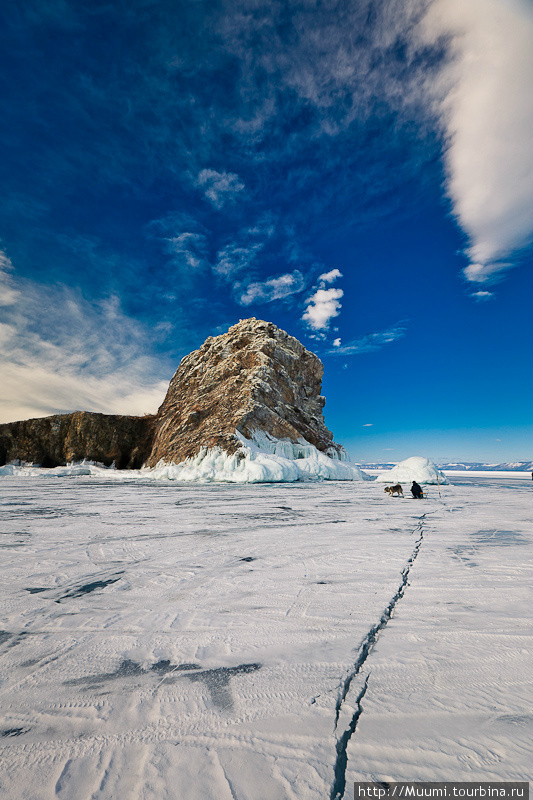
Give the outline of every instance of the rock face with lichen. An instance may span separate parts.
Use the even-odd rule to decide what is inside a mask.
[[[297,340],[271,323],[251,318],[234,325],[226,334],[207,339],[200,349],[184,358],[171,381],[166,397],[158,412],[154,443],[147,465],[154,466],[160,461],[179,463],[186,458],[196,456],[202,447],[220,447],[227,452],[234,453],[241,447],[235,431],[250,439],[256,431],[262,431],[277,439],[288,439],[295,443],[304,439],[319,450],[335,457],[342,453],[342,448],[334,443],[332,435],[325,425],[322,412],[326,400],[320,395],[323,370],[322,362]]]
[[[259,433],[295,443],[305,440],[331,457],[344,457],[343,448],[333,442],[333,436],[325,425],[322,412],[325,400],[321,395],[323,363],[297,340],[271,323],[252,318],[239,322],[222,335],[208,338],[200,348],[184,358],[171,381],[164,402],[155,416],[135,417],[79,412],[0,425],[0,465],[17,460],[51,467],[85,459],[123,468],[137,468],[144,464],[151,467],[161,461],[178,463],[195,456],[204,448],[219,447],[232,455],[242,447],[238,434],[248,439]]]

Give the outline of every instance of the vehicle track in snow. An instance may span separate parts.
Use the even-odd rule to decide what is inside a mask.
[[[380,634],[386,627],[391,619],[394,609],[405,593],[411,569],[419,553],[424,538],[423,529],[427,512],[421,516],[413,533],[418,535],[413,550],[401,574],[401,579],[398,589],[383,612],[378,623],[371,627],[363,639],[357,650],[357,656],[352,669],[346,677],[340,689],[335,710],[335,731],[336,733],[342,707],[348,695],[353,680],[360,672],[373,650]],[[337,737],[336,746],[336,758],[334,768],[334,779],[330,795],[330,800],[343,800],[346,786],[347,752],[348,744],[354,733],[363,710],[361,702],[367,690],[370,675],[370,671],[366,676],[364,683],[355,700],[355,710],[346,729]]]

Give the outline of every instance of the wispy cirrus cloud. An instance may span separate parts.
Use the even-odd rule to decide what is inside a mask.
[[[474,298],[478,302],[485,302],[490,299],[494,297],[494,293],[489,291],[481,290],[471,294],[470,296]]]
[[[11,306],[20,298],[20,292],[16,287],[12,276],[13,266],[10,260],[4,252],[0,250],[0,306]]]
[[[300,292],[305,288],[305,280],[301,272],[295,270],[293,272],[270,278],[261,282],[253,282],[248,285],[246,289],[240,296],[238,300],[241,305],[247,306],[256,303],[269,303],[275,300],[284,299]]]
[[[173,236],[168,239],[168,252],[175,261],[183,265],[188,269],[197,270],[208,266],[208,245],[207,238],[204,234],[186,231]]]
[[[351,355],[368,353],[377,351],[388,344],[390,344],[405,336],[407,328],[404,321],[385,331],[370,333],[342,345],[339,339],[339,345],[328,351],[329,355]]]
[[[245,184],[241,180],[237,174],[229,172],[221,172],[211,169],[202,169],[198,175],[197,184],[203,191],[205,196],[216,209],[220,209],[228,203],[234,203],[245,188]]]
[[[435,70],[434,59],[427,53],[417,52],[416,59],[412,58],[411,33],[428,4],[427,0],[392,0],[388,4],[377,5],[371,0],[354,3],[349,0],[338,0],[334,10],[328,5],[304,5],[298,0],[288,0],[282,5],[226,2],[218,25],[226,50],[240,61],[241,127],[247,135],[259,128],[263,138],[272,140],[272,122],[292,113],[296,118],[304,108],[307,112],[307,133],[335,138],[357,119],[366,119],[372,112],[377,97],[399,109],[410,103],[419,105],[421,76]],[[262,125],[256,124],[258,111]],[[285,135],[285,144],[292,144]],[[290,99],[290,109],[284,102]],[[287,35],[289,22],[291,35]],[[283,144],[276,139],[276,146]],[[254,101],[261,98],[259,105]]]
[[[0,325],[0,370],[3,378],[0,384],[0,422],[77,410],[89,410],[107,413],[141,414],[155,411],[162,400],[168,384],[162,377],[165,367],[164,361],[151,355],[149,346],[150,338],[159,336],[157,329],[150,331],[124,314],[117,297],[109,297],[97,303],[89,303],[73,290],[40,285],[34,282],[17,280],[4,271],[0,271],[0,296],[4,298],[2,321]],[[0,257],[4,265],[7,257],[3,253]]]
[[[257,258],[274,236],[276,231],[276,227],[271,214],[262,216],[254,225],[247,226],[235,232],[231,239],[218,250],[213,268],[214,272],[232,283],[235,276],[245,272],[249,275],[256,265]]]
[[[224,277],[229,278],[245,270],[249,270],[254,263],[256,257],[263,245],[259,243],[241,244],[234,241],[224,246],[218,253],[216,262],[214,266],[214,271]]]

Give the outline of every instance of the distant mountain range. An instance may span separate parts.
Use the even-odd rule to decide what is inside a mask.
[[[436,465],[442,470],[467,471],[499,471],[522,472],[529,472],[533,470],[533,461],[521,461],[517,462],[492,463],[472,462],[451,463],[443,462]],[[395,466],[395,462],[387,462],[385,463],[368,463],[359,465],[364,469],[391,469]]]
[[[533,470],[533,461],[522,461],[518,462],[512,462],[494,463],[490,464],[477,462],[451,463],[438,464],[441,470],[490,471],[506,471],[527,472]]]

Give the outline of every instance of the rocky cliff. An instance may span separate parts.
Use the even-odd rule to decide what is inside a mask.
[[[234,325],[226,334],[208,338],[200,349],[184,358],[170,383],[166,398],[158,411],[154,444],[147,465],[154,466],[161,460],[178,463],[197,454],[202,447],[220,447],[231,454],[241,447],[235,431],[250,439],[256,431],[263,431],[278,439],[288,439],[295,443],[303,438],[323,452],[337,457],[342,451],[325,425],[322,412],[326,400],[320,395],[323,370],[322,362],[297,340],[271,323],[251,318]]]
[[[0,465],[19,460],[47,467],[53,467],[87,459],[109,466],[113,463],[120,469],[141,467],[150,453],[153,441],[154,416],[137,417],[101,414],[88,412],[75,412],[70,414],[58,415],[0,425]]]
[[[232,455],[241,448],[239,435],[252,439],[257,432],[296,443],[304,439],[322,452],[335,457],[343,457],[343,449],[334,443],[332,435],[325,425],[322,413],[325,400],[321,395],[322,363],[297,340],[271,323],[251,318],[240,322],[223,335],[208,338],[200,349],[185,357],[171,381],[164,402],[155,416],[133,417],[80,412],[0,425],[0,465],[16,459],[49,467],[85,459],[115,465],[119,468],[138,468],[143,464],[154,467],[159,461],[179,463],[198,454],[202,448],[219,447]]]

